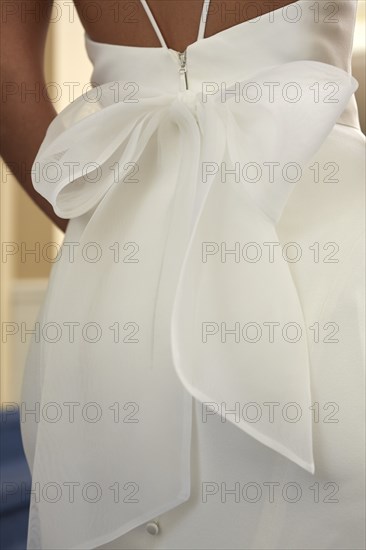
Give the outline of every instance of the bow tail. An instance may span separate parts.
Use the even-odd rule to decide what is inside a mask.
[[[170,354],[169,345],[166,335],[169,334],[171,306],[174,297],[182,263],[191,235],[197,196],[198,177],[199,173],[201,145],[201,139],[198,126],[193,116],[181,101],[175,101],[171,108],[171,116],[159,127],[160,156],[162,164],[160,172],[164,173],[164,166],[174,163],[176,167],[176,178],[171,183],[175,188],[169,210],[170,216],[161,264],[158,286],[153,314],[153,332],[151,356],[151,368],[158,368],[171,367],[171,361],[166,361],[166,353]],[[173,145],[172,136],[178,131],[178,145]]]
[[[297,292],[288,267],[283,259],[277,255],[272,263],[265,257],[279,241],[274,225],[259,211],[254,208],[243,189],[230,189],[216,181],[208,198],[184,262],[174,304],[171,327],[171,341],[174,364],[179,377],[190,393],[202,403],[205,410],[221,415],[222,421],[231,421],[249,435],[313,473],[314,469],[312,445],[311,400],[308,353],[305,324]]]

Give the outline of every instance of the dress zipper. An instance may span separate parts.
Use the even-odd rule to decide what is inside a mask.
[[[181,81],[181,88],[184,90],[188,90],[187,68],[186,63],[187,62],[186,58],[186,54],[187,50],[183,51],[185,52],[178,52],[177,51],[180,65],[180,70],[179,70]]]

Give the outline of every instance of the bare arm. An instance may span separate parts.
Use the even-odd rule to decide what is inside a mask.
[[[34,189],[31,179],[31,168],[50,122],[54,119],[57,113],[44,90],[45,81],[44,74],[44,51],[53,0],[8,0],[2,3],[1,24],[1,88],[2,92],[1,103],[2,118],[1,131],[1,155],[16,178],[30,197],[59,228],[65,231],[68,220],[59,218],[54,212],[51,204]]]

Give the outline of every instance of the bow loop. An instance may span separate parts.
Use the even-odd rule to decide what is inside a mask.
[[[224,112],[227,127],[228,149],[231,161],[240,163],[241,183],[256,205],[277,223],[286,203],[308,162],[320,146],[346,107],[351,96],[359,86],[356,79],[344,71],[328,64],[305,60],[291,62],[262,70],[249,79],[235,83],[220,93],[215,94],[214,101]]]
[[[137,162],[145,146],[153,134],[158,128],[167,107],[175,97],[167,94],[159,94],[154,90],[146,90],[144,95],[132,101],[121,101],[115,83],[107,83],[93,89],[93,94],[87,93],[81,96],[63,110],[50,124],[33,166],[33,184],[36,190],[51,203],[56,214],[62,218],[73,218],[81,215],[95,207],[111,187],[120,181],[119,168],[129,162]]]

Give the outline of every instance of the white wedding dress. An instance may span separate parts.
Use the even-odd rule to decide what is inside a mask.
[[[208,0],[204,2],[197,41],[181,54],[168,47],[145,0],[140,2],[160,38],[162,48],[132,47],[97,43],[86,36],[86,48],[94,66],[92,90],[75,100],[52,121],[33,166],[33,184],[62,218],[70,218],[59,259],[53,266],[46,297],[38,317],[40,337],[32,342],[24,376],[22,406],[36,413],[23,415],[22,434],[33,483],[27,549],[155,548],[163,549],[359,549],[364,548],[364,317],[363,306],[364,242],[364,137],[360,130],[350,63],[357,1],[312,2],[302,0],[204,39]]]

